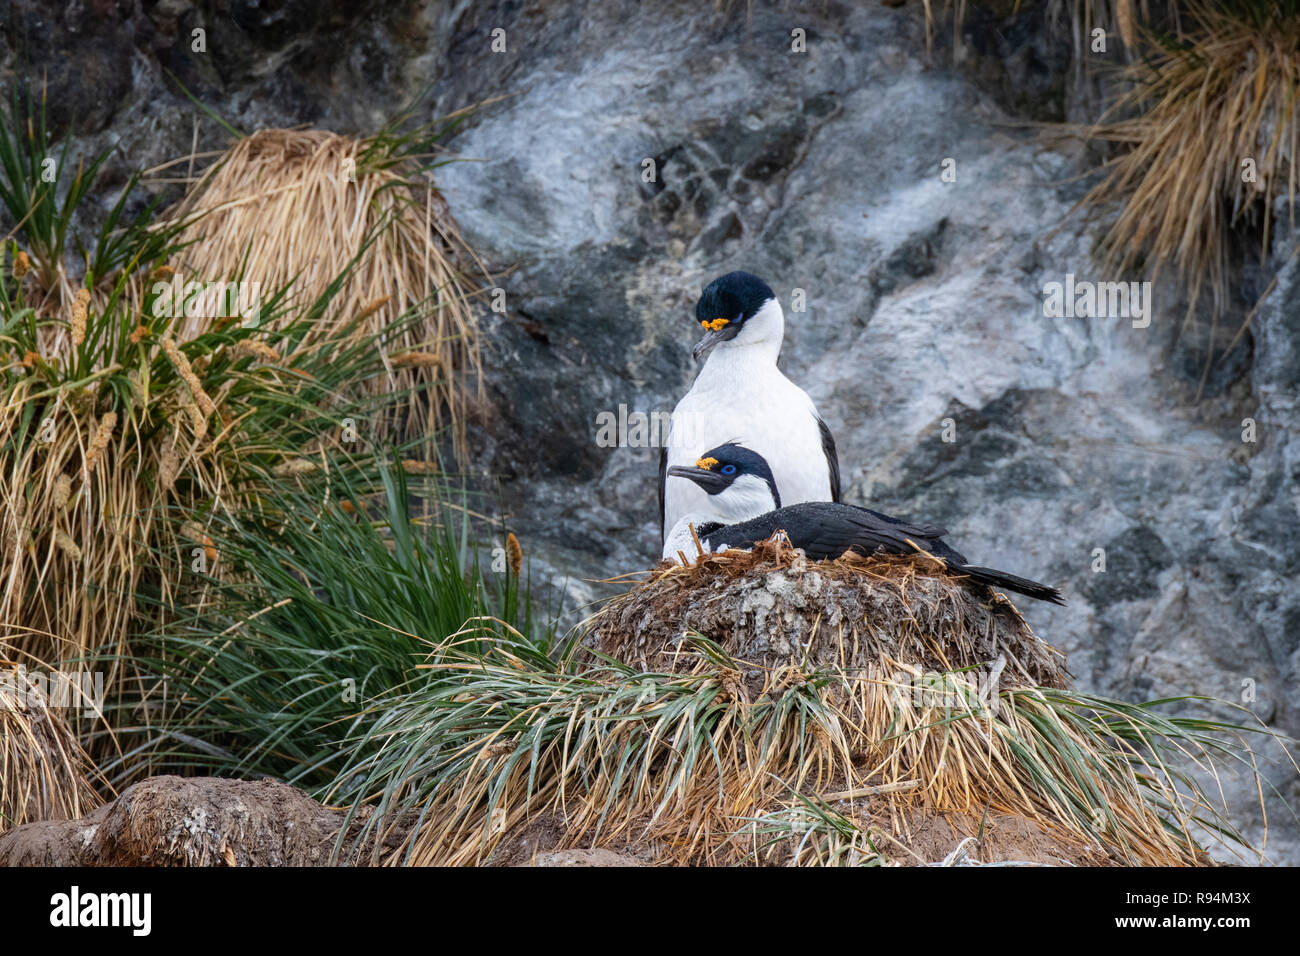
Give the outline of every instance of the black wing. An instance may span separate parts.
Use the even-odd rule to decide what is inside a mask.
[[[892,516],[860,506],[847,505],[844,507],[852,507],[869,515],[882,522],[907,528],[907,533],[929,538],[937,538],[946,535],[946,530],[938,526],[930,524],[923,524]]]
[[[968,566],[964,557],[941,540],[942,529],[929,525],[913,524],[868,509],[842,504],[815,502],[785,507],[746,522],[724,527],[702,536],[711,551],[724,544],[730,547],[747,548],[770,537],[779,530],[784,531],[793,546],[804,550],[813,561],[838,557],[849,550],[868,555],[879,550],[897,554],[914,554],[921,550],[944,560],[953,572],[964,575],[981,584],[1017,592],[1037,599],[1063,605],[1064,601],[1056,588],[994,569]]]
[[[837,451],[834,438],[825,422],[818,416],[817,420],[821,438],[822,447],[826,457],[829,469],[831,501],[837,503],[841,502],[841,486]]]
[[[658,493],[658,499],[661,534],[661,547],[666,539],[665,516],[665,490],[668,449],[666,445],[661,449],[659,464]]]
[[[945,529],[936,525],[916,523],[857,506],[845,506],[856,508],[882,522],[898,526],[906,535],[915,539],[923,548],[936,556],[958,564],[967,564],[967,559],[941,539],[947,534]]]
[[[710,549],[715,550],[721,545],[745,548],[768,538],[778,530],[784,531],[794,546],[802,549],[814,560],[837,557],[850,549],[868,555],[880,548],[896,553],[914,553],[916,549],[907,543],[910,537],[923,547],[933,543],[920,532],[928,529],[903,523],[882,521],[865,509],[833,503],[816,502],[788,506],[742,523],[727,526],[706,536]]]

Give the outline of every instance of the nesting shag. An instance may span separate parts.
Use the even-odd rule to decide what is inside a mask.
[[[747,549],[779,532],[814,561],[838,557],[850,551],[866,555],[880,551],[897,554],[925,554],[943,561],[948,569],[979,583],[1062,605],[1066,603],[1056,588],[998,570],[968,565],[967,559],[941,539],[947,532],[938,526],[909,522],[866,508],[834,502],[808,502],[783,506],[780,485],[766,459],[758,452],[730,442],[711,449],[691,466],[671,466],[666,476],[687,479],[712,499],[710,509],[681,517],[665,539],[664,558],[696,555],[695,536],[707,553],[733,548]]]

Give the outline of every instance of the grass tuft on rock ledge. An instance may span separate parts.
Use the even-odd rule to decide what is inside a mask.
[[[1189,299],[1188,316],[1193,314],[1203,293],[1209,293],[1213,318],[1225,314],[1228,304],[1232,229],[1244,223],[1253,224],[1262,260],[1269,253],[1276,201],[1284,195],[1293,208],[1300,175],[1300,121],[1296,109],[1300,88],[1300,3],[1290,0],[1261,3],[1248,0],[1182,0],[1180,16],[1134,26],[1132,43],[1140,54],[1123,72],[1126,89],[1088,135],[1120,148],[1102,168],[1105,175],[1081,202],[1086,208],[1109,209],[1118,201],[1119,211],[1097,249],[1107,270],[1122,272],[1142,266],[1154,280],[1164,271],[1172,271]]]
[[[528,643],[497,628],[474,636],[476,652],[462,651],[465,634],[437,646],[427,665],[441,676],[435,685],[373,703],[374,718],[330,795],[374,810],[366,822],[382,843],[401,832],[402,846],[389,862],[438,865],[525,862],[537,853],[573,847],[613,849],[659,864],[696,865],[1004,862],[1193,866],[1210,862],[1195,834],[1213,833],[1241,849],[1243,841],[1186,766],[1188,761],[1212,774],[1223,760],[1249,764],[1241,727],[1160,713],[1167,701],[1138,706],[1031,682],[1027,663],[1043,651],[1013,609],[987,609],[955,579],[926,576],[911,561],[870,559],[815,565],[773,546],[752,555],[715,556],[693,569],[660,572],[589,621],[589,643],[632,653],[627,662],[576,644],[551,665],[527,650]],[[679,632],[664,644],[617,638],[621,613],[633,605],[678,615],[676,586],[684,576],[746,583],[751,594],[771,575],[856,579],[861,608],[904,601],[914,612],[826,624],[823,607],[799,610],[812,640],[764,654],[736,597],[730,597],[734,626]],[[935,657],[982,656],[971,648],[988,639],[1005,646],[995,661],[934,670]],[[952,623],[948,639],[927,630],[945,618]],[[925,845],[938,825],[951,839]],[[827,658],[817,650],[839,645],[847,653]],[[867,640],[846,639],[859,624]]]
[[[249,282],[265,290],[289,289],[290,302],[300,308],[318,298],[345,269],[350,277],[339,291],[334,309],[311,334],[310,340],[343,340],[351,334],[372,337],[383,346],[384,376],[364,385],[368,394],[401,394],[385,411],[384,420],[406,439],[435,433],[449,424],[457,455],[463,458],[465,414],[481,371],[477,322],[471,299],[487,270],[463,238],[446,202],[432,180],[430,160],[436,140],[460,120],[457,116],[401,134],[395,123],[369,138],[350,137],[324,130],[263,129],[235,141],[191,187],[184,200],[169,215],[168,224],[183,226],[179,235],[185,247],[177,262],[188,280]],[[398,321],[412,312],[420,316],[417,322]]]
[[[107,709],[120,717],[122,700],[158,700],[164,691],[146,686],[133,653],[135,635],[186,611],[180,604],[195,553],[219,566],[222,558],[206,526],[257,509],[260,494],[280,480],[331,462],[375,474],[370,455],[395,408],[439,402],[411,392],[448,382],[453,363],[445,361],[406,390],[392,371],[423,360],[410,347],[438,329],[444,351],[476,347],[455,302],[421,288],[396,290],[382,313],[356,305],[393,269],[427,278],[430,260],[452,234],[422,235],[430,248],[411,247],[414,212],[393,178],[409,167],[414,140],[386,131],[352,154],[360,177],[379,176],[367,195],[385,214],[353,220],[346,249],[311,270],[310,283],[266,278],[253,301],[230,302],[226,280],[247,278],[244,267],[212,274],[191,264],[199,221],[235,229],[229,206],[153,222],[153,204],[129,218],[139,177],[132,175],[88,250],[76,245],[76,225],[106,155],[75,163],[50,140],[41,104],[15,97],[0,115],[0,203],[17,224],[0,257],[0,564],[5,585],[0,604],[0,677],[20,664],[58,670],[93,658],[103,667]],[[125,746],[112,725],[70,710],[66,719],[92,756],[121,771]],[[262,162],[257,173],[312,192],[283,155],[284,166]],[[228,232],[221,239],[247,252],[253,238]],[[242,209],[264,197],[255,190],[232,200]],[[445,436],[419,432],[420,453]],[[189,284],[219,282],[217,300]],[[323,236],[319,219],[293,222]],[[130,718],[131,726],[148,725],[152,711]],[[51,182],[42,157],[57,159]],[[268,259],[280,263],[279,249],[262,249]]]
[[[244,509],[288,461],[322,455],[340,445],[341,421],[348,414],[365,423],[367,407],[348,393],[384,370],[372,337],[356,336],[344,343],[305,341],[339,285],[274,331],[221,320],[183,344],[174,340],[175,317],[154,314],[150,293],[141,312],[118,296],[130,280],[123,275],[103,309],[81,300],[64,316],[42,318],[20,285],[0,279],[0,438],[0,544],[4,582],[0,656],[60,668],[93,657],[103,661],[107,696],[114,700],[138,677],[130,652],[131,638],[158,610],[166,620],[195,547],[217,560],[203,525],[218,514]],[[91,752],[117,751],[111,735],[97,734]],[[55,340],[46,334],[50,327],[67,325],[75,334]],[[268,315],[279,316],[280,299],[267,304]]]

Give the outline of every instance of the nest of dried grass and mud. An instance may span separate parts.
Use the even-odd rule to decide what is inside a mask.
[[[817,865],[1019,861],[1076,865],[1198,865],[1209,861],[1193,834],[1223,821],[1222,813],[1171,755],[1209,767],[1225,750],[1205,726],[1071,690],[1061,654],[1036,637],[1010,602],[916,558],[875,557],[816,563],[773,541],[748,552],[708,556],[692,567],[663,566],[586,621],[581,648],[549,669],[503,644],[459,665],[444,659],[448,683],[414,697],[383,736],[418,735],[420,750],[398,748],[383,760],[399,770],[393,807],[422,817],[392,861],[439,865],[598,860],[665,865]]]
[[[761,669],[792,667],[803,671],[830,668],[875,680],[896,673],[950,672],[985,667],[1001,660],[1001,683],[1016,686],[1064,688],[1070,682],[1063,655],[1034,634],[1010,599],[957,576],[935,571],[932,561],[908,556],[849,554],[833,561],[810,561],[800,551],[770,540],[749,551],[732,551],[706,556],[693,565],[663,564],[648,580],[608,603],[592,621],[586,643],[600,652],[641,669],[675,671],[685,636],[694,632],[716,641],[726,653],[757,666],[745,675],[752,691]]]

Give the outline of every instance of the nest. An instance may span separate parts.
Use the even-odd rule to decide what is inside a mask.
[[[875,679],[898,673],[944,673],[993,665],[999,668],[1001,685],[1064,688],[1070,681],[1061,653],[1036,636],[1007,597],[935,569],[929,559],[888,555],[864,557],[852,553],[832,561],[812,561],[780,541],[767,541],[750,552],[733,551],[703,556],[692,566],[665,564],[642,584],[607,604],[589,623],[588,645],[601,652],[642,670],[677,672],[685,659],[678,651],[692,631],[714,641],[730,656],[750,665],[745,681],[755,685],[761,671],[791,666],[802,671],[830,670]]]
[[[1073,693],[1062,654],[1035,636],[1010,600],[921,556],[851,556],[816,562],[776,539],[743,552],[704,555],[693,566],[665,565],[588,620],[583,644],[595,674],[602,656],[632,670],[616,679],[639,689],[634,707],[654,708],[655,681],[683,695],[646,721],[649,737],[641,771],[629,771],[628,746],[599,741],[598,753],[566,754],[557,774],[575,766],[617,768],[612,780],[582,778],[601,814],[576,811],[563,796],[580,788],[578,780],[556,785],[561,847],[662,847],[653,862],[829,864],[852,862],[1062,862],[1078,865],[1193,865],[1207,861],[1187,829],[1203,795],[1181,793],[1178,780],[1161,768],[1154,775],[1132,744],[1115,739],[1113,715],[1137,728],[1141,748],[1166,746],[1146,716]],[[547,847],[544,837],[530,846],[507,824],[502,859],[520,863]],[[636,733],[623,702],[621,722],[601,724],[607,735]],[[1000,847],[987,837],[992,827],[1008,837]]]

